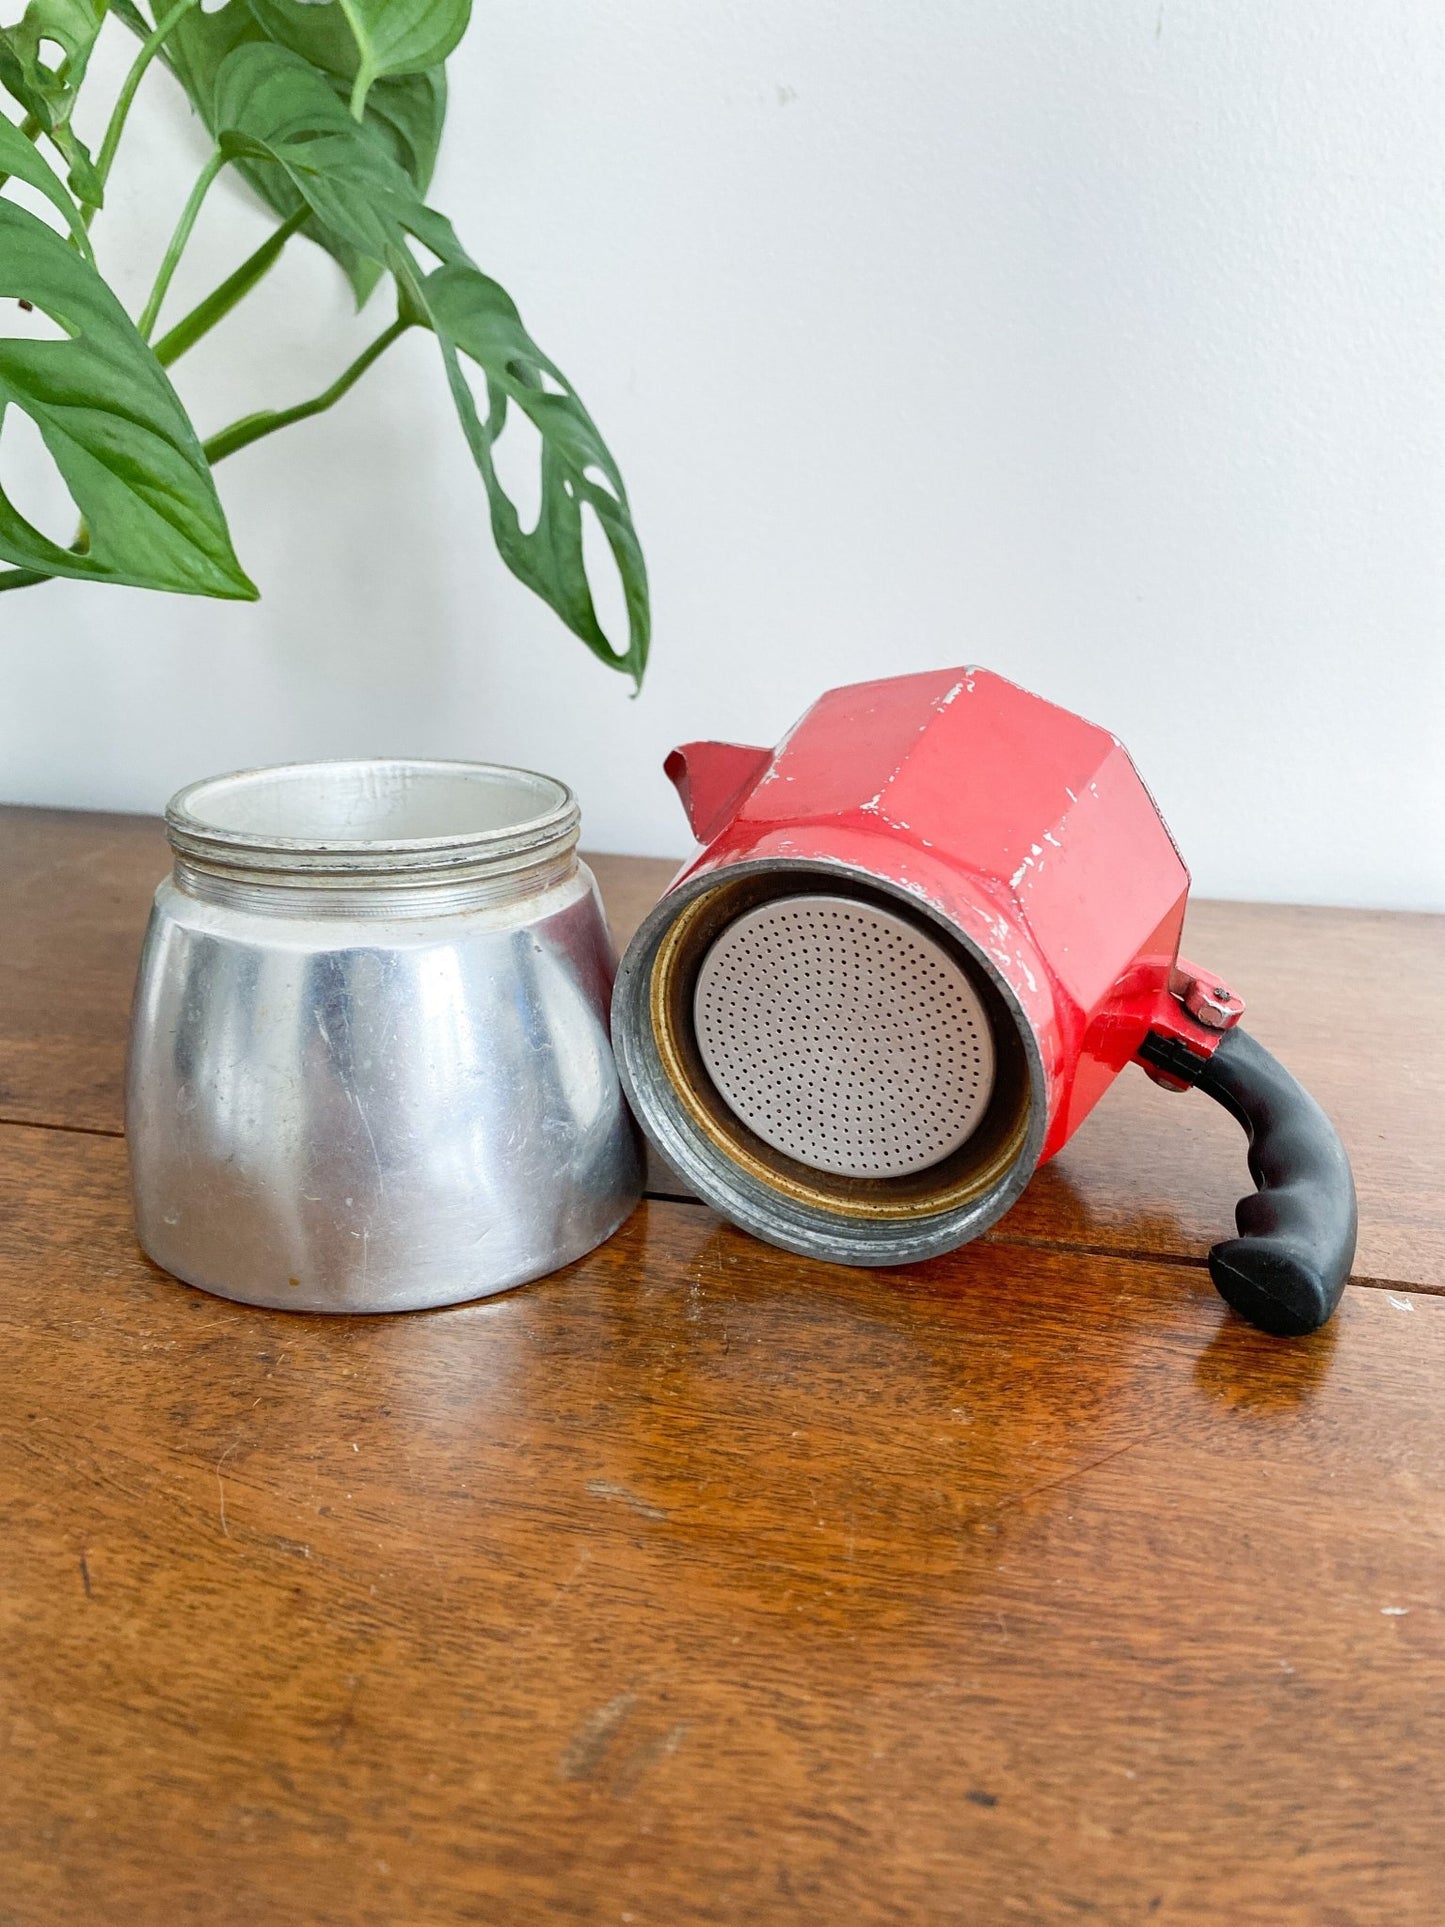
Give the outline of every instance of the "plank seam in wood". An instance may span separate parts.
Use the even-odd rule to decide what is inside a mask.
[[[1190,1269],[1206,1268],[1208,1257],[1071,1240],[1051,1240],[993,1233],[984,1242],[1009,1249],[1027,1249]],[[124,1131],[0,1116],[0,1129],[11,1128],[99,1138],[111,1141],[124,1139]],[[1445,1284],[1425,1284],[1372,1276],[1352,1275],[1348,1283],[1353,1287],[1445,1298]],[[644,1189],[642,1199],[706,1211],[713,1208],[694,1195]]]
[[[1069,1240],[1050,1240],[996,1232],[988,1234],[985,1243],[1012,1249],[1029,1249],[1134,1262],[1175,1266],[1192,1269],[1207,1269],[1207,1256],[1159,1251]],[[1357,1287],[1445,1297],[1445,1285],[1422,1284],[1387,1278],[1353,1274],[1348,1283]],[[692,1195],[646,1190],[643,1195],[650,1201],[671,1203],[707,1210],[705,1201]]]
[[[0,1114],[0,1126],[21,1129],[53,1131],[72,1135],[93,1136],[111,1140],[122,1139],[125,1133],[121,1130],[102,1127],[63,1123],[52,1120],[15,1117]]]

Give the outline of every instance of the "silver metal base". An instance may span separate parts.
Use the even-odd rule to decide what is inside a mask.
[[[563,786],[524,773],[419,764],[381,767],[362,789],[403,803],[381,835],[303,841],[335,779],[347,789],[335,812],[342,831],[356,815],[357,765],[313,766],[261,798],[233,793],[272,775],[226,780],[211,818],[173,830],[181,879],[159,888],[138,979],[128,1074],[127,1122],[136,1228],[148,1257],[189,1284],[244,1303],[313,1312],[378,1313],[448,1305],[501,1292],[574,1261],[615,1231],[641,1196],[640,1146],[621,1094],[606,1027],[613,957],[594,882],[575,857],[576,810]],[[452,837],[459,788],[475,812]]]

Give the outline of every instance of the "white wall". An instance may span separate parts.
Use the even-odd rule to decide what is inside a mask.
[[[414,334],[333,414],[243,453],[219,472],[240,555],[265,592],[253,609],[62,584],[0,598],[0,796],[151,811],[186,778],[246,763],[362,752],[444,753],[540,765],[573,782],[595,847],[678,853],[686,836],[658,764],[671,742],[705,733],[768,742],[827,684],[970,659],[992,666],[1109,725],[1131,746],[1207,894],[1445,908],[1445,10],[1418,0],[727,0],[489,0],[454,63],[453,121],[434,194],[588,400],[625,470],[655,581],[655,664],[638,702],[501,569],[428,338]],[[179,371],[201,428],[320,388],[386,316],[349,320],[338,276],[316,251],[296,242],[249,319],[236,316]],[[166,78],[156,75],[97,235],[105,262],[137,303],[203,150]],[[235,188],[209,206],[169,314],[204,292],[264,231]]]

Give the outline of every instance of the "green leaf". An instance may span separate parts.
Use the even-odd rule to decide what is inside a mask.
[[[153,25],[146,20],[133,0],[110,0],[109,10],[142,41],[149,37]]]
[[[446,113],[447,91],[444,67],[439,65],[423,73],[394,76],[377,81],[367,96],[364,124],[384,137],[389,151],[422,197],[431,184]],[[338,240],[328,242],[314,221],[305,229],[334,255],[351,281],[358,310],[363,306],[383,273],[379,265],[363,258]],[[345,84],[338,80],[333,83],[338,90]]]
[[[354,122],[321,77],[299,56],[269,45],[245,44],[228,55],[216,77],[215,112],[224,151],[277,167],[330,233],[363,258],[389,267],[397,278],[403,318],[423,320],[436,332],[460,421],[487,491],[494,539],[504,562],[606,663],[641,679],[647,658],[650,622],[646,570],[618,467],[574,389],[528,335],[508,294],[471,263],[446,218],[429,208],[373,128]],[[537,527],[525,532],[497,474],[492,452],[512,405],[522,408],[540,432],[542,505]],[[625,651],[613,650],[598,619],[587,576],[582,542],[585,507],[595,512],[621,574],[630,628]],[[465,358],[484,372],[488,394],[487,418],[481,419],[462,364]],[[408,247],[414,237],[445,264],[423,277]]]
[[[332,0],[324,4],[280,5],[266,4],[266,0],[245,0],[262,38],[293,52],[324,73],[342,78],[349,85],[359,69],[360,57],[355,37],[339,4]]]
[[[502,559],[517,577],[550,605],[572,631],[606,664],[630,674],[640,687],[650,642],[650,610],[646,568],[619,470],[591,418],[565,377],[531,340],[509,295],[468,261],[450,261],[423,279],[420,292],[425,311],[437,334],[462,427],[487,491],[494,539]],[[509,404],[522,408],[541,436],[541,508],[536,528],[526,533],[497,475],[491,453],[504,428]],[[595,511],[619,571],[630,625],[626,652],[615,652],[600,625],[588,581],[583,549],[583,504]],[[464,355],[484,371],[489,398],[488,417],[481,419],[460,361]]]
[[[227,57],[239,45],[249,42],[264,43],[265,35],[244,0],[230,0],[212,11],[197,6],[184,16],[168,37],[163,54],[210,132],[215,131],[213,104],[216,74]],[[157,10],[163,10],[164,0],[151,0]]]
[[[388,77],[376,83],[369,97],[364,124],[382,137],[394,159],[423,198],[430,187],[446,115],[447,87],[444,66],[438,65],[423,72]]]
[[[303,59],[273,47],[246,45],[230,54],[217,77],[216,110],[223,140],[249,156],[272,158],[330,231],[363,256],[390,267],[398,279],[403,315],[424,319],[438,336],[455,406],[488,495],[493,535],[502,560],[605,662],[641,680],[648,653],[650,621],[646,571],[619,470],[572,385],[529,337],[509,296],[470,261],[446,219],[428,207],[372,130],[354,123]],[[536,528],[525,532],[497,474],[492,452],[511,406],[521,407],[541,434],[541,510]],[[625,651],[614,650],[600,624],[587,577],[583,544],[584,506],[595,512],[621,575],[630,628]],[[463,357],[481,368],[486,379],[489,410],[482,420],[463,368]],[[415,237],[445,264],[421,277],[406,243]]]
[[[363,124],[382,137],[387,151],[423,196],[429,186],[445,118],[447,95],[443,69],[439,66],[425,73],[383,79],[371,88]],[[216,86],[220,68],[239,45],[267,46],[264,31],[245,0],[232,0],[209,14],[196,9],[179,24],[168,43],[171,65],[212,135],[223,131],[216,109]],[[381,273],[380,266],[330,230],[312,213],[301,232],[332,254],[350,278],[359,308],[371,294]],[[283,219],[292,217],[304,200],[283,169],[263,160],[240,160],[239,171],[259,197]],[[314,72],[302,98],[317,99],[321,86],[343,107],[350,87],[344,78]]]
[[[67,162],[67,182],[80,201],[88,207],[102,208],[104,200],[104,189],[88,149],[67,121],[51,131],[50,138]]]
[[[274,164],[328,232],[367,259],[387,266],[396,257],[404,235],[397,210],[421,199],[378,135],[353,119],[326,80],[300,56],[266,42],[238,46],[222,63],[215,81],[213,110],[218,141],[229,156],[263,166]]]
[[[68,163],[72,188],[86,204],[99,207],[103,194],[88,151],[70,127],[70,117],[106,10],[104,0],[31,0],[18,24],[0,31],[0,82],[55,144]],[[41,53],[51,45],[60,47],[62,58],[52,67]]]
[[[444,61],[462,39],[470,17],[470,0],[321,0],[250,0],[252,11],[269,38],[331,74],[351,83],[364,73],[367,87],[386,76],[420,74]]]
[[[406,245],[414,234],[442,259],[467,259],[446,218],[427,208],[387,140],[372,124],[353,120],[325,78],[299,56],[267,43],[239,45],[222,64],[216,78],[213,107],[218,141],[226,154],[251,165],[275,170],[335,239],[365,259],[391,269],[405,288],[418,285],[417,270]]]
[[[0,31],[0,82],[47,133],[68,120],[106,9],[96,0],[31,0],[18,23]],[[42,44],[50,42],[61,49],[62,59],[52,67],[41,55]]]
[[[89,536],[83,552],[61,548],[32,527],[0,492],[0,557],[49,574],[228,598],[253,599],[257,592],[237,562],[215,488],[196,435],[167,377],[94,267],[38,218],[0,199],[0,295],[28,300],[66,331],[67,341],[0,339],[0,415],[14,405],[32,418],[72,495]]]
[[[346,14],[361,51],[361,63],[374,79],[424,72],[449,57],[463,37],[470,20],[471,0],[333,0]],[[295,6],[296,0],[253,0],[253,4]]]
[[[38,150],[8,118],[0,114],[0,174],[23,180],[46,196],[64,217],[81,252],[89,259],[93,259],[90,240],[78,207]]]

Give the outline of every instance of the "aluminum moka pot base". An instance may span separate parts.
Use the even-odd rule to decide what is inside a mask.
[[[590,1251],[626,1219],[640,1196],[640,1148],[620,1090],[607,1033],[613,956],[594,881],[577,857],[578,809],[565,785],[536,773],[462,762],[368,761],[304,765],[225,776],[181,791],[166,815],[175,873],[159,887],[140,965],[127,1082],[127,1126],[136,1226],[148,1257],[187,1283],[245,1303],[305,1311],[374,1313],[440,1306],[490,1295],[553,1271]]]
[[[979,1235],[1013,1204],[1039,1164],[1060,1150],[1116,1076],[1134,1061],[1168,1089],[1203,1088],[1246,1126],[1255,1191],[1237,1207],[1238,1235],[1210,1252],[1211,1276],[1228,1301],[1260,1327],[1287,1334],[1315,1330],[1337,1305],[1355,1247],[1355,1197],[1347,1157],[1321,1109],[1237,1023],[1244,1005],[1227,985],[1178,956],[1189,875],[1148,792],[1116,737],[984,670],[963,667],[829,691],[773,751],[734,744],[690,743],[667,760],[702,848],[637,932],[617,974],[612,1031],[622,1079],[638,1117],[663,1154],[722,1214],[785,1249],[847,1263],[886,1266],[939,1255]]]

